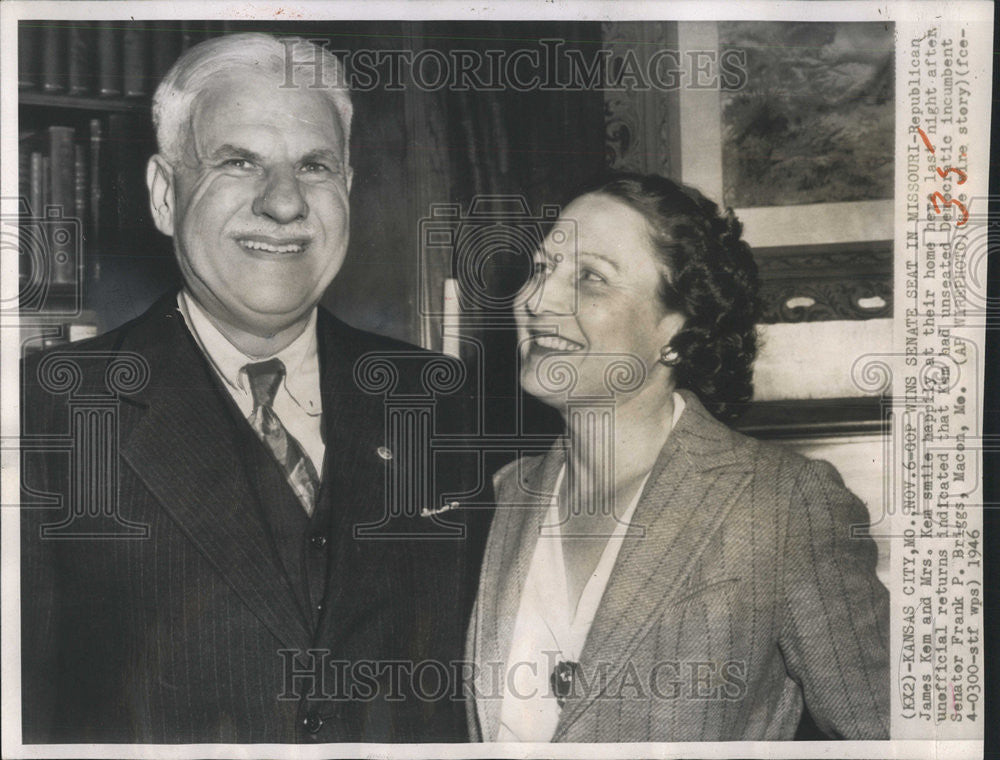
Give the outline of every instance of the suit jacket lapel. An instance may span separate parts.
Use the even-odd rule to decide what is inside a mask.
[[[252,493],[238,449],[240,441],[222,390],[183,323],[183,318],[168,298],[163,300],[165,312],[136,328],[136,334],[126,336],[122,348],[132,348],[148,358],[151,379],[147,388],[129,400],[136,408],[137,421],[122,435],[122,456],[184,532],[244,602],[287,648],[306,648],[311,639],[289,581],[276,556],[254,504],[256,496]]]
[[[386,406],[382,397],[365,393],[354,379],[355,364],[365,351],[333,316],[321,308],[317,323],[326,454],[324,489],[328,490],[332,511],[328,538],[332,544],[325,609],[320,621],[318,637],[326,645],[334,646],[358,615],[378,602],[393,603],[390,598],[373,600],[372,594],[381,594],[385,578],[375,576],[393,577],[404,571],[406,551],[400,551],[400,543],[375,536],[358,538],[354,531],[360,526],[377,524],[385,514],[385,467],[394,464],[383,459],[376,451],[385,443]],[[339,557],[359,557],[350,567],[351,575],[348,579],[339,573],[342,563],[335,560]],[[390,524],[386,529],[399,527]]]
[[[544,457],[529,463],[518,475],[519,489],[496,494],[498,503],[481,571],[480,593],[477,601],[474,640],[477,669],[476,680],[477,692],[489,698],[475,700],[483,741],[493,741],[498,731],[501,704],[497,684],[490,681],[498,676],[489,664],[505,662],[511,647],[514,625],[525,581],[558,474],[565,460],[565,448],[558,441]]]
[[[685,577],[750,481],[750,471],[732,467],[736,462],[730,432],[707,412],[694,395],[683,391],[686,408],[668,438],[633,515],[631,525],[645,527],[644,536],[624,541],[581,655],[581,669],[589,676],[597,671],[597,663],[613,663],[607,683],[612,683],[666,605],[675,600]],[[600,689],[593,689],[565,705],[553,740],[562,739],[575,721],[599,697]]]

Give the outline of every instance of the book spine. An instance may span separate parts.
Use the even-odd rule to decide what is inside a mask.
[[[125,154],[127,137],[124,131],[126,125],[122,115],[112,113],[108,118],[108,132],[107,145],[109,149],[108,162],[109,182],[106,186],[110,192],[108,203],[111,218],[106,219],[107,228],[115,230],[115,240],[120,243],[125,240],[128,201],[127,197],[126,164]]]
[[[148,76],[146,62],[147,42],[145,29],[133,28],[127,28],[124,32],[123,38],[124,82],[124,93],[126,97],[144,97],[147,93],[147,80]]]
[[[181,43],[182,51],[185,51],[197,44],[206,39],[206,36],[203,22],[193,21],[183,21],[181,24]]]
[[[41,152],[37,151],[33,151],[30,156],[30,209],[32,216],[37,217],[42,216],[44,212],[43,179],[43,157]]]
[[[43,90],[48,93],[64,92],[67,74],[65,52],[66,54],[66,31],[63,27],[47,25],[43,30]]]
[[[78,143],[74,143],[74,215],[80,224],[80,231],[86,237],[88,210],[88,201],[89,189],[88,178],[87,149],[85,145]]]
[[[102,206],[102,186],[104,159],[102,145],[103,139],[101,119],[91,119],[90,124],[90,169],[89,220],[90,239],[95,242],[101,239],[101,225],[103,221]]]
[[[37,22],[27,21],[19,21],[18,26],[18,87],[22,90],[38,89],[40,77],[39,54],[41,47],[41,38],[40,31],[33,25]]]
[[[122,63],[121,36],[118,29],[108,27],[108,24],[115,24],[111,22],[103,22],[98,33],[98,69],[99,95],[103,97],[119,97],[122,93]]]
[[[31,142],[35,133],[30,132],[22,132],[19,136],[18,165],[18,195],[21,202],[29,206],[29,217],[35,210],[30,208],[31,196]]]
[[[54,231],[61,227],[71,234],[69,238],[62,237],[53,251],[52,270],[52,282],[58,284],[76,283],[76,259],[73,241],[78,239],[73,233],[74,229],[79,229],[73,218],[75,210],[75,168],[74,131],[73,127],[49,126],[49,152],[51,175],[51,205],[55,207],[58,221],[54,221],[52,227]]]
[[[69,30],[69,39],[68,92],[73,95],[85,95],[91,93],[95,79],[95,42],[94,31],[88,22],[76,22]]]
[[[181,49],[181,37],[180,32],[174,29],[166,29],[161,28],[152,30],[152,75],[157,82],[163,78],[180,55]]]
[[[51,204],[51,166],[50,157],[43,153],[41,159],[41,200],[38,215],[42,217],[46,217],[48,208]]]
[[[49,134],[49,155],[51,163],[52,180],[51,191],[52,189],[51,204],[59,207],[62,217],[68,217],[72,215],[74,206],[74,131],[73,127],[57,126],[50,126],[48,130]]]

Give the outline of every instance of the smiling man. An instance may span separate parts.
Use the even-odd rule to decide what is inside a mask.
[[[377,524],[387,511],[386,481],[394,453],[385,447],[384,400],[359,390],[352,373],[367,353],[420,355],[414,348],[348,327],[316,305],[346,258],[349,223],[351,101],[346,89],[297,86],[315,81],[317,62],[326,68],[319,81],[342,82],[337,59],[306,41],[240,33],[206,42],[186,52],[164,79],[154,97],[153,115],[160,150],[146,168],[151,210],[157,229],[172,237],[184,284],[136,320],[67,352],[46,354],[24,368],[25,429],[33,434],[59,435],[80,398],[110,400],[115,406],[114,434],[98,439],[111,455],[102,481],[111,494],[105,502],[77,487],[80,460],[99,455],[93,449],[26,457],[23,479],[29,492],[61,495],[48,507],[22,511],[22,689],[25,742],[183,742],[405,741],[462,739],[461,708],[442,690],[428,700],[405,681],[405,663],[459,659],[476,574],[476,542],[423,541],[405,532],[426,532],[419,510],[436,504],[409,504],[394,541],[355,539],[355,526]],[[103,532],[67,536],[66,525],[104,509]],[[469,493],[471,473],[451,468],[453,482],[440,484],[442,491]],[[52,382],[69,361],[74,387]],[[118,374],[122,361],[132,367],[131,383]]]

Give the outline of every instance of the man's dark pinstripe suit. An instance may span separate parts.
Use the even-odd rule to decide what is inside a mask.
[[[261,501],[269,498],[248,476],[246,450],[257,443],[197,348],[170,294],[135,321],[99,338],[70,347],[82,372],[78,392],[105,392],[108,352],[133,352],[149,364],[149,385],[119,402],[118,510],[121,518],[150,528],[144,540],[41,540],[41,525],[58,523],[66,512],[58,508],[22,509],[22,677],[24,741],[31,742],[236,742],[462,740],[465,723],[454,702],[385,701],[387,686],[372,700],[289,699],[282,650],[327,649],[333,661],[460,659],[482,538],[462,541],[354,540],[352,527],[383,516],[386,468],[395,464],[377,453],[386,436],[384,399],[359,391],[352,374],[356,360],[366,353],[415,349],[350,327],[320,309],[318,337],[327,456],[324,486],[333,516],[323,543],[329,551],[327,592],[318,622],[308,619],[276,551]],[[41,390],[37,359],[24,365],[23,435],[64,435],[68,425],[67,396]],[[24,455],[23,485],[34,492],[67,493],[67,456],[57,453]],[[440,490],[473,492],[478,473],[453,466]],[[427,529],[426,519],[396,520],[396,529]],[[348,693],[347,685],[331,680],[323,687],[328,695]],[[308,683],[299,679],[291,691],[308,692]]]

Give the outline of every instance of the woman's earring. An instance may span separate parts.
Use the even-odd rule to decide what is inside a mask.
[[[670,367],[675,366],[680,362],[680,357],[677,351],[668,344],[662,347],[659,361],[666,366]]]

